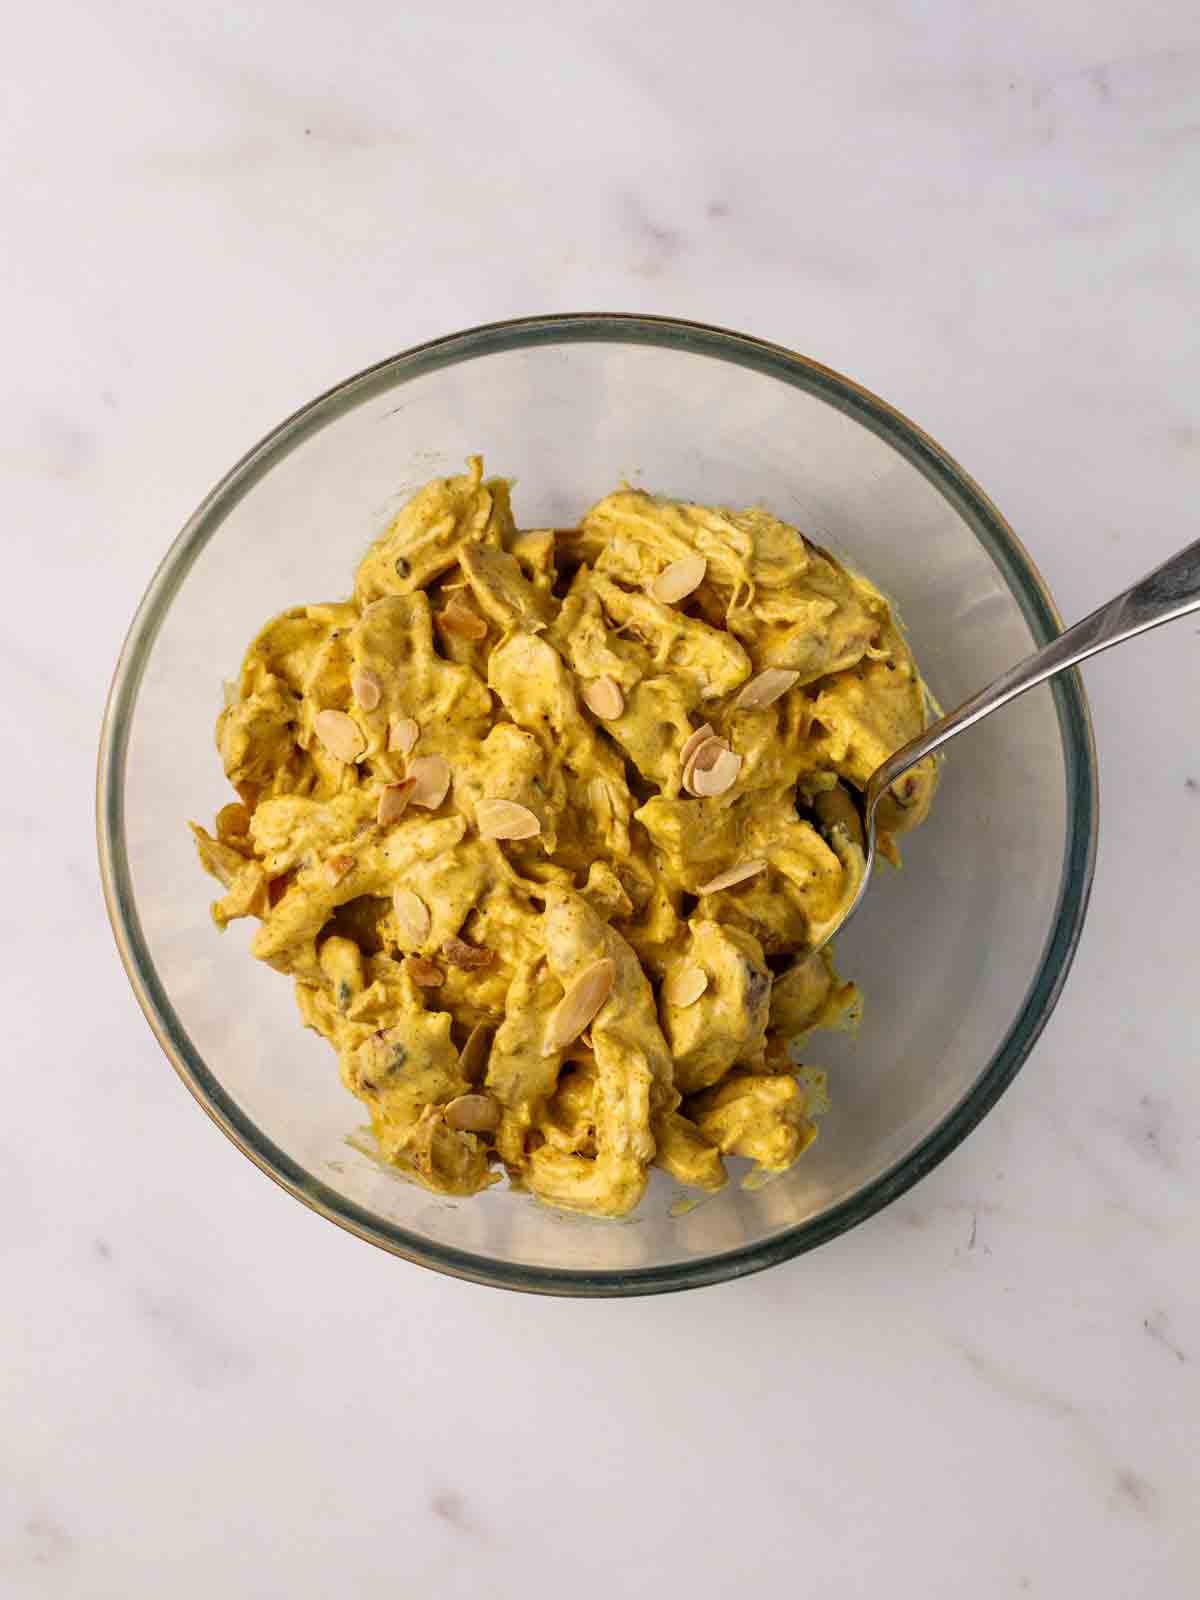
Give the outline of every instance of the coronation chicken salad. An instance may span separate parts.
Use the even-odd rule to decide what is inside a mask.
[[[360,564],[351,600],[295,607],[268,623],[252,644],[217,725],[218,751],[240,799],[220,810],[213,835],[192,824],[202,863],[224,886],[214,919],[259,918],[253,954],[295,980],[301,1018],[335,1047],[346,1087],[366,1105],[382,1155],[408,1178],[442,1194],[470,1195],[507,1176],[551,1205],[612,1218],[635,1208],[655,1164],[684,1184],[712,1190],[726,1183],[723,1155],[748,1157],[767,1173],[786,1169],[812,1141],[824,1103],[824,1074],[795,1065],[789,1046],[812,1030],[855,1018],[859,991],[837,978],[827,950],[810,954],[853,894],[863,870],[860,817],[850,791],[926,724],[926,690],[882,594],[765,510],[730,512],[619,489],[569,530],[518,530],[507,485],[472,458],[466,474],[430,482],[411,499]],[[937,779],[933,761],[908,773],[880,806],[881,848],[895,861],[894,837],[925,818]]]

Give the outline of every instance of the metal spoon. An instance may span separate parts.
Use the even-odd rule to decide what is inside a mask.
[[[826,930],[812,951],[822,948],[847,922],[863,901],[877,855],[876,810],[883,795],[904,773],[957,735],[1032,688],[1105,649],[1200,608],[1200,543],[1196,540],[1158,567],[1143,579],[1038,650],[899,749],[871,774],[861,801],[865,841],[865,868],[857,890],[840,919]]]

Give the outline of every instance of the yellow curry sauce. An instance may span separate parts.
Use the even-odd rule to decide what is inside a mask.
[[[352,600],[293,608],[269,623],[251,645],[217,726],[217,747],[239,799],[219,812],[214,836],[193,824],[202,864],[225,886],[214,919],[259,918],[253,953],[295,980],[302,1019],[335,1046],[345,1084],[367,1107],[382,1154],[407,1177],[441,1194],[470,1195],[507,1176],[551,1205],[611,1218],[638,1205],[653,1165],[702,1190],[725,1184],[724,1154],[748,1157],[766,1172],[786,1169],[811,1142],[824,1100],[823,1074],[795,1066],[788,1047],[816,1026],[836,1026],[857,1013],[856,986],[839,982],[827,953],[808,954],[852,894],[862,871],[861,830],[849,790],[926,723],[925,688],[886,601],[871,585],[763,510],[735,512],[661,500],[627,487],[603,499],[570,531],[516,529],[507,486],[472,458],[467,474],[430,482],[413,497],[359,565]],[[908,775],[883,810],[884,847],[926,815],[937,778],[933,763]]]

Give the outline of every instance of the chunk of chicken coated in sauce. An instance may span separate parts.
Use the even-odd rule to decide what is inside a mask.
[[[736,927],[698,916],[690,921],[688,942],[667,969],[660,996],[661,1022],[673,1056],[676,1088],[686,1095],[720,1081],[735,1064],[751,1065],[762,1060],[770,1008],[772,979],[758,940]],[[697,1000],[690,998],[687,980],[693,973],[703,974],[704,986]],[[688,1004],[673,1003],[672,993],[680,983]]]
[[[679,1097],[674,1088],[671,1057],[658,1022],[652,989],[630,945],[577,893],[556,889],[547,892],[543,937],[549,966],[561,985],[564,1001],[585,972],[602,962],[611,963],[612,977],[606,997],[588,1024],[594,1061],[594,1155],[587,1157],[563,1151],[548,1140],[531,1152],[525,1181],[537,1196],[565,1208],[609,1216],[624,1215],[640,1200],[657,1146],[650,1126],[655,1113],[675,1110]]]

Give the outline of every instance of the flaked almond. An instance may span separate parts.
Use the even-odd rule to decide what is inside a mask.
[[[416,947],[423,943],[428,936],[431,924],[430,912],[424,901],[413,891],[399,886],[393,893],[393,911],[401,941],[405,946]]]
[[[698,888],[697,893],[701,895],[717,892],[735,886],[764,871],[767,865],[766,861],[760,859],[740,863],[725,870]]]
[[[480,641],[487,636],[487,625],[483,618],[466,603],[459,594],[454,593],[442,611],[436,614],[437,623],[446,632],[473,641]]]
[[[477,1024],[470,1032],[461,1050],[458,1064],[460,1073],[468,1083],[477,1084],[483,1082],[489,1060],[494,1030],[486,1024]]]
[[[542,1052],[545,1057],[560,1051],[580,1036],[591,1023],[611,993],[615,977],[615,964],[611,958],[602,958],[585,969],[572,983],[550,1017]]]
[[[445,1107],[444,1116],[445,1123],[452,1129],[476,1133],[494,1132],[500,1126],[501,1108],[498,1102],[488,1094],[465,1094],[450,1101]]]
[[[348,714],[334,710],[325,710],[318,713],[314,721],[314,730],[318,739],[326,751],[335,758],[349,764],[354,762],[365,748],[365,740],[359,727]]]
[[[415,783],[409,803],[431,809],[437,809],[443,802],[450,786],[451,770],[445,758],[437,754],[415,758],[408,763],[407,777]]]
[[[373,670],[359,666],[352,671],[350,680],[352,691],[357,702],[366,711],[373,710],[379,705],[383,691],[383,682]]]
[[[541,823],[537,816],[525,806],[504,799],[484,798],[478,801],[476,807],[476,821],[479,832],[483,838],[517,840],[533,837],[541,833]]]
[[[687,1008],[696,1002],[707,989],[709,981],[707,973],[700,967],[693,965],[687,965],[673,971],[663,983],[663,994],[668,1003],[678,1008]]]
[[[400,819],[407,808],[416,785],[412,778],[407,778],[401,782],[387,785],[381,792],[378,805],[377,819],[379,826],[388,826]]]
[[[330,884],[336,884],[350,872],[355,865],[355,857],[347,854],[340,854],[329,859],[325,865],[325,875]]]
[[[734,704],[734,710],[762,709],[774,703],[792,688],[801,676],[796,670],[768,667],[759,673],[744,685]]]
[[[692,733],[682,746],[680,753],[680,765],[682,769],[686,769],[693,754],[709,739],[715,736],[713,726],[707,722]]]
[[[590,710],[601,720],[614,720],[623,714],[625,702],[622,691],[618,683],[610,677],[604,676],[590,682],[583,691],[583,699]]]
[[[731,750],[728,741],[713,734],[695,746],[683,768],[682,783],[685,790],[696,796],[699,792],[695,786],[696,772],[710,772],[721,756]]]
[[[388,751],[408,754],[415,748],[420,736],[420,729],[416,720],[410,717],[393,718],[389,726]]]
[[[494,951],[485,947],[471,945],[457,936],[451,936],[442,944],[442,954],[449,963],[465,970],[478,970],[491,966],[497,958]]]
[[[445,973],[431,962],[417,956],[408,956],[405,962],[405,966],[413,982],[421,988],[434,988],[442,986],[445,982]]]
[[[727,791],[736,780],[742,764],[742,756],[727,748],[719,753],[711,766],[705,766],[699,759],[693,763],[691,778],[694,793],[699,797],[714,797]],[[700,755],[705,753],[703,748]]]
[[[690,595],[704,579],[707,566],[706,558],[694,553],[690,553],[668,565],[653,581],[650,587],[650,594],[662,604],[673,605]]]
[[[225,708],[229,709],[241,702],[240,684],[237,680],[223,680],[223,700]]]

